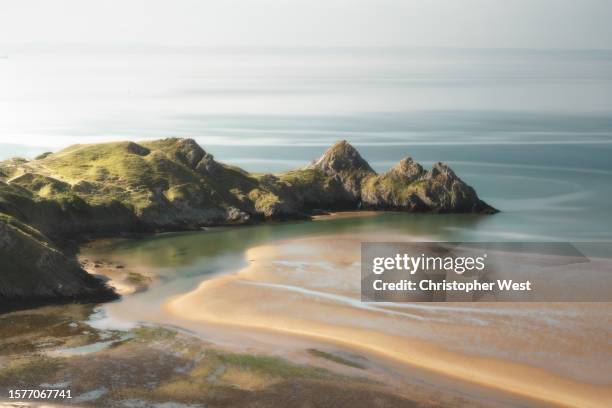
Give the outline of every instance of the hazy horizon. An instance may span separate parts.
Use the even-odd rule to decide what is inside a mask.
[[[234,1],[130,1],[97,3],[66,0],[56,2],[7,0],[0,3],[0,154],[0,159],[16,155],[32,156],[43,150],[56,150],[71,144],[118,140],[141,140],[174,136],[194,138],[204,146],[325,146],[342,137],[357,145],[400,145],[612,143],[612,25],[612,3],[600,0],[574,1],[567,0],[457,1],[342,0],[277,2],[272,0]]]
[[[325,146],[340,138],[346,138],[359,145],[370,144],[534,143],[612,141],[612,51],[449,50],[428,48],[408,49],[340,49],[320,48],[298,49],[220,50],[147,46],[138,53],[129,47],[82,50],[80,46],[68,46],[55,53],[52,48],[27,47],[0,60],[0,110],[9,113],[0,117],[0,157],[37,154],[43,148],[54,150],[71,144],[118,140],[140,140],[175,136],[196,138],[203,146],[222,145],[252,146],[303,145]],[[16,150],[8,144],[42,148]]]

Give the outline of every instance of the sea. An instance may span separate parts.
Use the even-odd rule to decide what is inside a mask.
[[[255,172],[278,172],[305,166],[337,140],[345,139],[355,146],[377,171],[383,172],[408,155],[428,167],[439,161],[448,163],[485,201],[501,211],[496,215],[383,213],[375,216],[333,217],[326,221],[297,221],[250,226],[213,228],[204,231],[158,234],[93,243],[79,252],[80,259],[104,260],[156,278],[148,290],[99,307],[87,323],[101,329],[126,329],[140,323],[159,324],[195,331],[194,325],[164,311],[168,301],[196,289],[203,281],[238,271],[249,264],[248,250],[277,241],[296,242],[296,248],[303,249],[299,238],[330,236],[401,237],[405,240],[470,241],[604,243],[612,242],[612,51],[580,50],[337,48],[211,48],[139,45],[110,46],[77,44],[48,46],[28,44],[0,50],[0,160],[16,155],[30,157],[77,143],[181,137],[192,137],[219,160]],[[450,316],[447,336],[431,327],[404,322],[402,327],[408,334],[470,353],[515,361],[583,380],[608,383],[609,307],[577,305],[486,306],[485,311],[454,306],[406,305],[412,313],[424,313],[431,322]],[[247,328],[234,338],[219,338],[219,329],[203,325],[195,332],[204,339],[226,345],[246,341],[254,334]],[[370,318],[356,320],[379,332],[396,328]],[[335,293],[337,286],[303,280],[321,292]],[[311,260],[311,267],[329,267],[315,252]],[[567,351],[585,344],[589,344],[591,353]],[[502,340],[492,342],[486,333],[503,333]],[[317,304],[327,298],[317,294],[308,298]],[[353,264],[341,268],[358,268],[358,258]]]
[[[612,237],[612,50],[458,49],[436,48],[219,48],[148,45],[90,45],[77,43],[60,45],[28,44],[0,48],[0,160],[15,156],[32,157],[44,151],[55,151],[72,144],[119,140],[141,140],[168,137],[192,137],[219,160],[255,172],[278,172],[306,165],[337,140],[345,139],[354,145],[378,172],[387,170],[403,157],[410,156],[427,167],[438,161],[447,162],[485,201],[502,211],[498,214],[466,225],[425,218],[424,223],[439,226],[437,239],[516,241],[610,241]]]

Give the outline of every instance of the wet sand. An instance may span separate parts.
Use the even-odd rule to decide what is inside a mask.
[[[378,216],[384,213],[384,211],[363,210],[361,211],[350,211],[336,212],[332,212],[328,214],[316,215],[311,218],[315,221],[321,221],[333,219],[352,218],[370,217],[374,216]]]
[[[95,276],[102,279],[120,295],[125,296],[146,291],[153,282],[153,277],[147,275],[141,272],[130,269],[126,269],[124,265],[100,260],[90,260],[86,258],[80,258],[79,261],[83,269]]]
[[[294,239],[250,249],[246,255],[249,265],[238,272],[204,281],[196,290],[170,300],[165,306],[166,311],[179,319],[191,321],[191,325],[223,325],[311,339],[378,355],[409,367],[418,367],[446,377],[451,377],[496,390],[562,406],[591,407],[609,406],[612,396],[612,348],[609,344],[612,316],[610,304],[365,304],[360,302],[359,244],[363,241],[404,241],[406,237],[363,235],[335,235]]]
[[[229,352],[193,336],[156,326],[138,326],[126,331],[97,329],[84,320],[95,310],[93,305],[62,305],[14,312],[0,315],[0,407],[158,407],[192,408],[259,407],[281,407],[302,406],[301,400],[322,408],[415,407],[420,406],[420,394],[411,399],[391,392],[384,385],[369,381],[359,376],[341,375],[328,369],[306,365],[299,365],[277,357]],[[35,400],[9,400],[9,389],[38,389],[71,390],[71,399],[61,397]]]

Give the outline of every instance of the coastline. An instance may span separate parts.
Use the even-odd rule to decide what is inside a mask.
[[[3,257],[9,259],[1,265],[9,272],[0,279],[3,303],[31,303],[58,304],[73,301],[85,302],[116,298],[117,294],[79,268],[75,258],[76,245],[97,236],[115,236],[133,232],[205,229],[210,226],[256,224],[264,222],[304,219],[333,210],[394,209],[410,212],[494,214],[498,211],[479,198],[475,190],[467,184],[446,164],[437,161],[428,171],[408,156],[384,173],[377,173],[349,142],[341,139],[329,147],[318,160],[304,167],[275,174],[252,173],[217,161],[193,139],[167,138],[136,143],[131,141],[72,145],[59,151],[46,153],[31,160],[16,158],[0,162],[0,229]],[[42,291],[39,282],[46,279],[48,284]],[[121,287],[119,291],[129,292],[129,288]]]
[[[309,287],[303,276],[284,277],[288,269],[275,270],[277,265],[285,263],[289,269],[302,267],[311,281],[319,281],[327,273],[300,265],[291,256],[291,247],[301,254],[317,250],[323,260],[348,270],[357,258],[344,244],[352,239],[345,236],[329,236],[293,240],[252,248],[245,254],[250,264],[234,274],[220,276],[203,282],[193,291],[177,297],[166,303],[164,309],[176,317],[203,324],[217,324],[276,332],[320,340],[374,353],[410,366],[416,366],[436,373],[537,400],[562,406],[591,407],[603,406],[612,396],[612,391],[604,385],[555,374],[550,369],[485,355],[471,351],[458,352],[442,345],[402,333],[394,333],[388,329],[399,320],[409,328],[444,333],[446,323],[435,323],[440,317],[428,312],[404,313],[401,307],[393,308],[370,307],[356,308],[351,299],[355,297],[354,288],[320,289]],[[452,328],[454,339],[469,338],[472,327],[466,325],[459,328]],[[375,321],[381,327],[377,330],[356,322]],[[501,344],[508,341],[500,333],[495,341]],[[326,321],[325,316],[334,316],[334,321]],[[352,237],[354,245],[359,239]],[[473,310],[479,316],[478,307]],[[313,277],[317,272],[323,275]]]

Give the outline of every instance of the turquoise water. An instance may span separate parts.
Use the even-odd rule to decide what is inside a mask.
[[[70,114],[65,117],[40,118],[35,129],[31,123],[32,109],[17,130],[26,142],[34,134],[47,134],[34,142],[38,149],[77,142],[124,139],[135,140],[171,136],[192,137],[220,160],[257,172],[275,172],[303,166],[340,138],[353,143],[377,171],[385,171],[408,154],[427,167],[437,161],[445,161],[489,203],[502,211],[494,216],[394,214],[316,222],[295,222],[145,237],[84,251],[86,256],[107,258],[155,275],[160,279],[150,290],[103,307],[111,317],[128,316],[128,320],[154,321],[169,297],[190,291],[213,274],[233,272],[247,264],[246,249],[279,239],[340,233],[403,234],[407,237],[446,241],[612,241],[612,219],[610,213],[612,194],[612,54],[608,52],[452,51],[436,50],[369,52],[321,50],[306,52],[241,53],[106,54],[105,59],[51,56],[52,63],[32,79],[46,85],[46,70],[60,79],[79,68],[78,74],[89,87],[87,97],[74,90],[69,101],[60,101],[54,108]],[[95,73],[98,82],[84,80]],[[67,93],[54,87],[47,92]],[[137,68],[146,66],[147,75]],[[21,147],[11,144],[12,152]]]
[[[461,238],[467,240],[504,240],[595,241],[610,240],[612,236],[612,219],[610,215],[612,194],[612,160],[612,145],[602,144],[485,145],[471,144],[466,145],[378,146],[360,146],[360,151],[373,165],[377,171],[384,171],[407,154],[429,167],[435,161],[446,161],[465,181],[474,186],[481,197],[492,205],[501,210],[500,214],[488,218],[460,234]],[[218,147],[219,156],[231,156],[232,162],[261,171],[266,167],[273,167],[275,162],[266,163],[266,158],[304,156],[316,157],[320,149],[306,147],[300,148],[283,148],[277,147],[266,152],[263,148],[256,151],[259,162],[253,163],[248,155],[253,155],[253,150],[233,148],[226,151]],[[295,167],[300,159],[295,159],[296,163],[276,164],[276,168]],[[450,228],[458,228],[449,225],[447,239],[457,237],[450,234]]]
[[[157,321],[161,317],[151,311],[160,310],[170,297],[191,291],[204,280],[219,274],[237,272],[249,262],[244,253],[250,248],[275,241],[293,238],[322,236],[332,234],[370,233],[380,236],[398,234],[430,240],[461,240],[478,225],[489,220],[488,216],[466,215],[434,215],[390,213],[380,213],[373,216],[360,216],[313,221],[302,221],[266,224],[254,226],[215,228],[205,231],[182,233],[168,233],[153,235],[144,235],[139,238],[98,243],[82,249],[81,256],[91,260],[100,259],[125,265],[127,269],[146,274],[155,278],[155,282],[148,291],[124,297],[121,301],[105,305],[100,316],[95,316],[93,323],[104,329],[106,324],[105,316],[112,316],[108,327],[120,327],[128,321],[164,322],[168,324],[168,319]],[[320,262],[315,256],[311,262]]]
[[[201,232],[166,234],[119,241],[84,255],[104,258],[140,268],[158,277],[159,283],[145,293],[126,298],[121,304],[107,306],[113,316],[118,316],[161,306],[170,296],[191,291],[204,279],[219,273],[235,272],[248,263],[243,253],[251,247],[282,239],[343,233],[371,233],[378,236],[402,234],[408,238],[443,241],[550,241],[571,242],[612,241],[612,219],[609,213],[610,208],[612,167],[608,161],[610,147],[606,145],[546,146],[507,146],[503,149],[493,146],[423,146],[408,149],[392,147],[365,146],[361,149],[380,172],[404,155],[406,149],[416,158],[427,164],[436,158],[446,161],[468,182],[475,186],[481,197],[499,209],[500,213],[491,216],[388,213],[368,217],[280,223],[243,227],[219,228]],[[237,163],[242,155],[249,157],[248,148],[231,150]],[[259,157],[273,157],[275,148],[257,151]],[[317,149],[304,148],[287,150],[295,154],[300,151],[305,156]],[[487,160],[469,160],[471,154]],[[150,315],[142,315],[140,319],[150,321]]]
[[[0,60],[0,119],[0,159],[16,155],[32,156],[46,150],[56,150],[69,144],[128,139],[136,140],[174,136],[194,138],[218,159],[256,172],[275,172],[303,166],[340,138],[350,140],[377,171],[384,171],[408,154],[428,167],[436,161],[447,161],[485,200],[503,212],[466,228],[452,224],[440,229],[442,238],[458,237],[468,240],[518,240],[599,241],[612,239],[612,218],[609,213],[612,196],[612,51],[391,48],[220,49],[168,47],[82,47],[74,46],[19,47],[6,51],[10,58]]]

